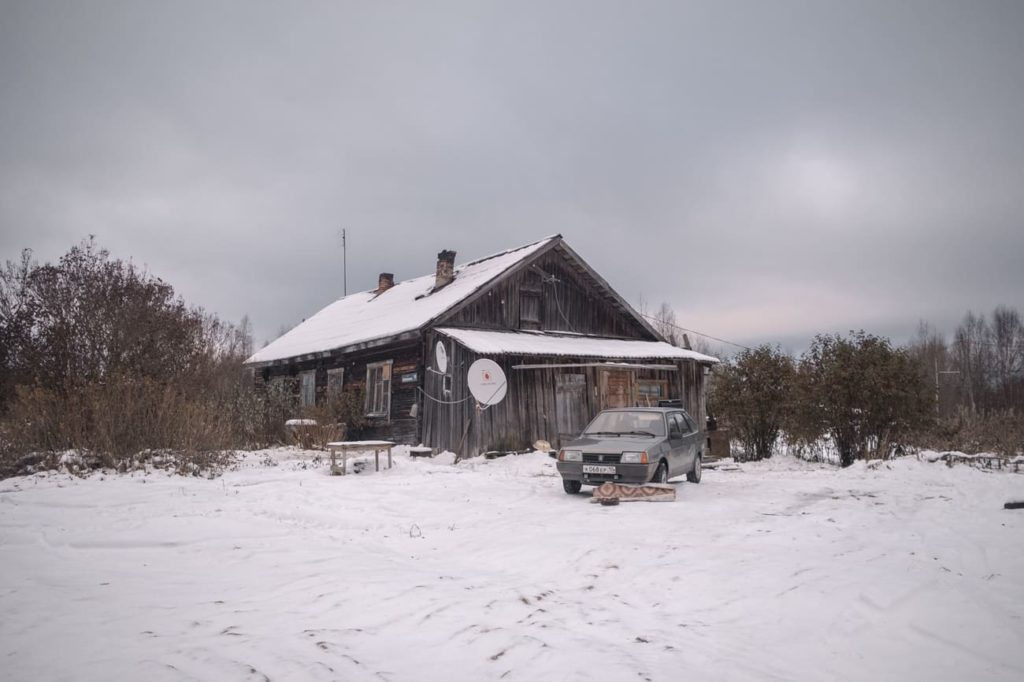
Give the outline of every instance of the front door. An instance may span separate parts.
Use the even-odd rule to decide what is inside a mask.
[[[559,441],[559,446],[564,443],[577,438],[583,430],[588,420],[586,391],[587,387],[586,376],[582,374],[557,374],[555,378],[556,396],[556,423]]]

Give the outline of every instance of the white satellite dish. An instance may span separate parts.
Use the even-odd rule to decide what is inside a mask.
[[[467,380],[469,390],[478,403],[488,406],[501,402],[506,395],[507,387],[505,374],[497,363],[489,359],[477,359],[469,368]]]
[[[435,349],[435,357],[437,370],[442,373],[446,373],[448,368],[448,357],[445,345],[443,341],[437,341]]]

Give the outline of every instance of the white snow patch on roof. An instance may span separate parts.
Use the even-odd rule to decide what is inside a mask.
[[[436,274],[427,275],[398,283],[380,295],[373,291],[356,293],[335,301],[251,356],[246,363],[261,363],[334,350],[414,331],[457,304],[506,271],[559,237],[554,235],[531,244],[487,257],[455,268],[455,278],[451,283],[431,294]]]
[[[541,333],[492,331],[456,328],[440,328],[436,330],[456,340],[469,349],[481,355],[500,354],[550,356],[599,357],[622,359],[664,358],[694,360],[699,362],[714,363],[719,362],[717,358],[677,347],[665,342],[603,338],[578,335],[556,335]]]

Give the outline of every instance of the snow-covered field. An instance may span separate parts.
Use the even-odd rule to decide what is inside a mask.
[[[265,453],[251,454],[236,469],[213,481],[155,474],[80,478],[49,474],[0,481],[0,678],[14,680],[410,680],[1024,680],[1024,511],[1002,510],[1005,500],[1024,497],[1024,474],[992,473],[903,459],[872,469],[861,464],[844,471],[785,458],[732,471],[707,471],[701,485],[679,483],[677,501],[602,507],[563,493],[551,459],[539,454],[453,465],[398,456],[393,470],[334,478],[298,450],[272,452],[276,465],[262,463]]]

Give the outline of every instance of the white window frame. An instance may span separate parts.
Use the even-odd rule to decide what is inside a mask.
[[[299,401],[300,407],[315,407],[316,401],[316,370],[307,370],[299,373]],[[307,396],[307,385],[309,390]]]
[[[366,385],[365,412],[366,416],[390,420],[392,373],[393,360],[387,360],[368,364],[366,370]],[[380,370],[380,379],[372,379],[371,376],[375,370]]]
[[[332,398],[341,395],[344,385],[344,368],[327,369],[327,379],[326,394]]]

